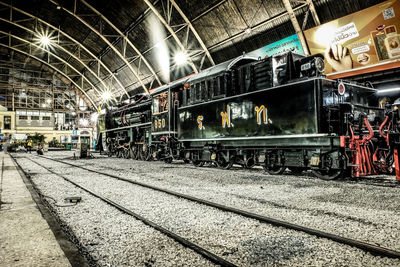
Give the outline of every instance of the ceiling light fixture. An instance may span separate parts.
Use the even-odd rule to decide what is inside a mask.
[[[41,36],[40,39],[41,44],[46,47],[50,45],[51,41],[49,37],[47,36]]]
[[[175,55],[174,60],[177,65],[184,65],[187,61],[188,60],[187,55],[183,52],[179,52]]]
[[[112,95],[109,91],[104,91],[102,94],[102,99],[105,101],[107,101],[111,99]]]

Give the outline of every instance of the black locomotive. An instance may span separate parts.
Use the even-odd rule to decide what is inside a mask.
[[[102,149],[111,155],[147,160],[154,159],[170,162],[175,158],[201,166],[206,162],[211,162],[223,168],[230,168],[234,163],[249,168],[259,164],[271,174],[280,174],[288,168],[293,172],[299,173],[310,168],[319,177],[325,179],[333,179],[345,173],[358,177],[364,175],[391,171],[393,163],[396,142],[391,140],[397,140],[397,115],[395,106],[380,104],[376,89],[339,81],[329,80],[321,75],[324,70],[323,59],[321,55],[306,57],[290,53],[263,59],[257,59],[246,56],[242,56],[203,71],[197,75],[174,82],[157,89],[149,96],[141,95],[136,97],[131,104],[118,108],[110,109],[100,123],[106,129],[100,130]]]

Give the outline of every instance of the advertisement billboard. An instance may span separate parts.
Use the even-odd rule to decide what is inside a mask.
[[[296,33],[293,35],[288,37],[281,40],[265,46],[261,48],[248,53],[249,56],[259,57],[263,58],[270,57],[274,55],[279,54],[290,51],[299,54],[304,55],[304,51],[303,50],[300,42]]]
[[[360,11],[310,29],[304,32],[311,54],[322,53],[325,57],[326,70],[325,74],[332,78],[343,77],[369,72],[398,67],[400,66],[400,0],[390,0]]]

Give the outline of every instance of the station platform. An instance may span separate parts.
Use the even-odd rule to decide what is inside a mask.
[[[44,218],[22,178],[15,164],[9,155],[0,151],[1,176],[0,185],[0,266],[71,266],[70,262],[61,248],[47,222]]]

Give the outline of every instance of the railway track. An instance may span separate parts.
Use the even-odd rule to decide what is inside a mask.
[[[381,187],[395,188],[398,187],[400,188],[400,181],[396,180],[392,180],[381,178],[362,177],[358,178],[351,178],[346,177],[340,178],[328,182],[347,183],[353,185],[361,184],[362,185]],[[261,167],[245,168],[238,165],[234,165],[231,169],[225,171],[244,171],[254,173],[265,173]],[[301,177],[305,177],[308,179],[321,179],[316,177],[311,173],[295,174],[289,171],[284,173],[283,175],[288,175]],[[218,168],[214,165],[210,164],[202,167],[188,167],[192,169],[197,169],[213,171],[214,168]]]
[[[268,217],[243,210],[223,205],[191,196],[166,189],[135,181],[130,180],[125,178],[99,171],[94,170],[81,166],[60,160],[41,156],[42,158],[67,165],[101,175],[127,182],[132,184],[164,193],[214,208],[227,212],[229,212],[249,218],[257,220],[260,222],[293,230],[299,231],[322,238],[330,239],[330,240],[347,245],[358,248],[376,255],[394,258],[400,258],[400,252],[395,250],[375,245],[358,240],[344,237],[315,229]],[[53,171],[49,170],[53,173],[59,175]]]
[[[191,249],[205,258],[218,265],[223,266],[229,267],[233,267],[238,266],[224,259],[202,247],[177,234],[146,218],[119,204],[114,201],[99,194],[90,189],[75,182],[63,175],[58,173],[38,162],[29,158],[22,157],[29,160],[51,173],[61,178],[75,186],[85,191],[95,197],[101,200],[124,213],[129,215],[158,231],[167,236],[171,238],[184,246]],[[25,173],[25,172],[18,163],[19,162],[15,161],[21,170]]]

